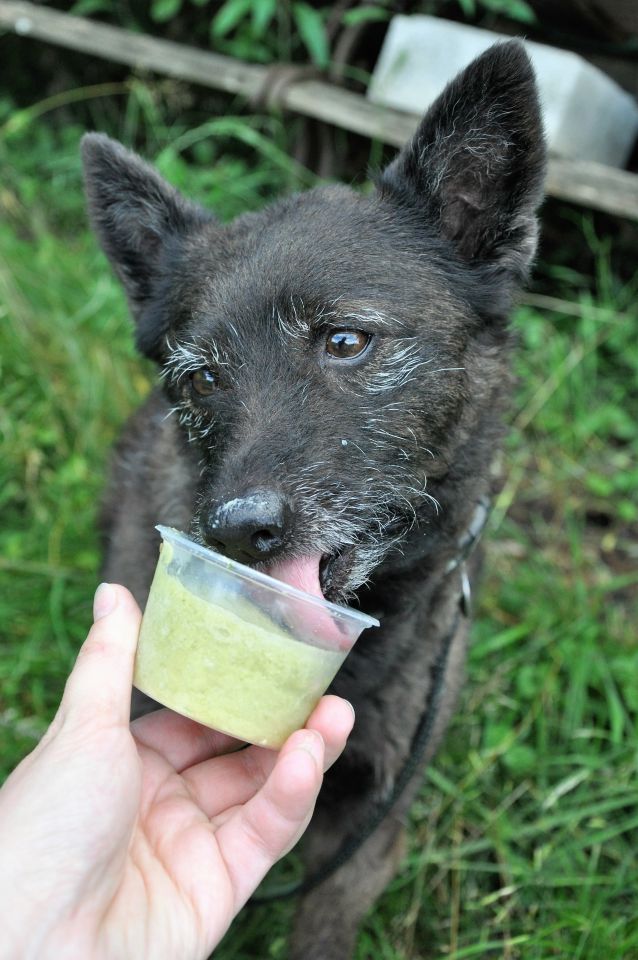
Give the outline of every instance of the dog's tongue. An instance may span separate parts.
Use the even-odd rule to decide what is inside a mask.
[[[337,622],[327,609],[300,601],[290,600],[288,614],[289,626],[303,638],[314,637],[324,645],[334,649],[348,649],[350,645],[348,638],[341,630]],[[320,584],[319,569],[321,553],[285,560],[274,563],[268,571],[273,578],[319,599],[324,599]]]
[[[321,558],[321,553],[312,555],[284,560],[275,563],[269,570],[270,575],[280,581],[323,600],[319,576],[319,566]]]

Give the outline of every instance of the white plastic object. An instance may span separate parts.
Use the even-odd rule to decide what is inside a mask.
[[[573,52],[524,40],[524,45],[531,58],[537,77],[549,150],[555,156],[576,160],[588,160],[616,167],[625,165],[638,132],[638,106],[633,98],[604,73]],[[368,98],[378,104],[417,114],[423,114],[452,78],[494,43],[512,38],[471,26],[424,15],[396,15],[391,22],[368,89]]]

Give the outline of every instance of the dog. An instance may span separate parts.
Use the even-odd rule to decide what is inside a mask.
[[[360,920],[396,871],[404,844],[402,821],[420,783],[419,774],[441,739],[460,689],[469,624],[462,587],[477,574],[478,556],[464,557],[477,532],[477,511],[494,493],[493,462],[503,439],[503,420],[511,388],[509,314],[535,255],[545,168],[545,147],[534,74],[522,44],[514,40],[491,47],[453,80],[423,117],[414,137],[377,177],[372,193],[358,193],[344,186],[322,186],[222,225],[207,211],[183,198],[141,159],[101,134],[86,134],[82,144],[89,215],[99,240],[126,292],[141,353],[158,363],[162,381],[126,427],[117,449],[104,507],[105,579],[126,584],[143,607],[158,554],[157,522],[184,530],[215,549],[337,603],[350,602],[381,620],[381,628],[364,632],[330,689],[352,701],[358,719],[344,755],[328,774],[303,850],[309,874],[338,851],[350,832],[408,769],[407,785],[383,819],[343,864],[301,897],[291,938],[293,960],[346,960],[352,953]],[[416,733],[429,709],[429,732],[413,773],[409,766]],[[139,714],[153,706],[136,693],[133,712]]]

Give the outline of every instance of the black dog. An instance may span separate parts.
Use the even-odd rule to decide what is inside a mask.
[[[159,364],[164,381],[128,425],[119,446],[104,516],[108,543],[105,578],[126,584],[143,605],[158,553],[157,522],[184,529],[228,554],[337,602],[349,600],[381,619],[382,627],[364,634],[338,676],[333,689],[353,702],[358,720],[345,754],[329,775],[305,845],[310,871],[334,852],[377,797],[393,787],[437,683],[437,705],[422,762],[432,755],[450,717],[461,678],[468,623],[459,606],[464,569],[460,554],[494,481],[489,470],[502,438],[502,415],[510,392],[508,312],[535,253],[545,153],[533,72],[521,44],[511,42],[489,49],[451,84],[424,117],[413,139],[379,177],[372,195],[333,186],[286,198],[261,213],[244,215],[227,227],[184,199],[138,158],[102,135],[88,135],[83,143],[90,214],[98,236],[128,295],[140,350]],[[297,960],[345,960],[351,953],[359,921],[393,874],[402,846],[401,818],[419,785],[416,775],[386,818],[347,863],[301,900],[291,954]]]

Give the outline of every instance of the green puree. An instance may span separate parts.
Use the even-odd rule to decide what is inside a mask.
[[[278,749],[293,731],[302,726],[339,668],[344,655],[296,641],[268,621],[267,628],[248,622],[235,613],[207,602],[188,591],[177,577],[166,572],[173,551],[165,544],[160,557],[142,626],[135,665],[134,684],[145,693],[174,710],[209,726],[250,742]],[[240,614],[242,605],[255,612],[245,599],[233,603]]]

